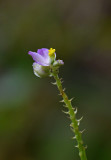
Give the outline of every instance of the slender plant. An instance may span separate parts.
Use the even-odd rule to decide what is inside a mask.
[[[56,60],[56,56],[55,49],[50,48],[49,50],[46,48],[41,48],[43,49],[38,49],[38,51],[36,52],[29,51],[28,54],[32,56],[32,57],[35,62],[33,64],[33,70],[35,75],[42,78],[43,77],[47,77],[47,76],[51,77],[53,76],[55,80],[55,83],[52,84],[57,85],[59,91],[61,96],[63,98],[61,102],[65,103],[65,107],[67,108],[67,112],[63,112],[69,115],[71,122],[70,126],[73,132],[74,132],[74,135],[73,140],[74,138],[77,142],[77,147],[79,151],[79,155],[81,160],[87,160],[86,153],[86,148],[83,143],[82,136],[82,132],[84,131],[79,131],[79,125],[82,118],[78,120],[76,118],[77,109],[73,108],[72,104],[71,103],[72,99],[69,100],[67,95],[66,95],[65,91],[62,86],[62,82],[58,75],[59,71],[59,67],[63,65],[65,63],[61,60]]]

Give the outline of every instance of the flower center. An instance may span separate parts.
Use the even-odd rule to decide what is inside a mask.
[[[49,51],[48,49],[49,53],[48,54],[49,56],[53,56],[55,52],[55,49],[51,48],[50,49]]]

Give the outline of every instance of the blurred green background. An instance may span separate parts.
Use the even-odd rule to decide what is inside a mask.
[[[57,95],[58,91],[56,87],[50,84],[53,80],[48,78],[42,79],[36,77],[33,73],[32,65],[33,61],[31,57],[27,54],[29,50],[35,51],[39,48],[49,48],[51,47],[56,49],[57,57],[64,60],[65,64],[60,70],[60,77],[63,77],[66,90],[70,98],[75,97],[73,105],[78,107],[78,111],[77,118],[84,117],[80,127],[81,131],[85,127],[86,131],[83,135],[84,142],[88,145],[87,154],[89,160],[111,160],[111,1],[105,0],[74,0],[23,0],[4,0],[6,1],[1,0],[0,3],[0,160],[79,160],[78,150],[73,146],[77,144],[70,138],[74,135],[69,128],[70,120],[60,111],[64,109],[60,103],[61,97]]]

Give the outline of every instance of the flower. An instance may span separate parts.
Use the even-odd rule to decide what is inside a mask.
[[[56,53],[55,52],[51,53],[53,52],[51,51],[46,48],[41,48],[43,49],[38,49],[36,54],[36,52],[29,51],[28,54],[32,56],[33,60],[38,64],[44,66],[50,66],[52,62],[52,55],[53,57],[53,61],[56,57]]]
[[[51,76],[50,72],[50,68],[54,66],[54,65],[52,64],[57,64],[55,65],[56,67],[62,65],[63,65],[63,61],[61,60],[57,60],[56,62],[56,56],[55,49],[50,48],[50,50],[46,48],[41,48],[43,49],[38,49],[37,52],[35,52],[29,51],[28,54],[32,56],[32,57],[35,62],[33,63],[33,67],[34,73],[36,76],[41,77]]]

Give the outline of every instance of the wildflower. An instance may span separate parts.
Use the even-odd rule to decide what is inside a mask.
[[[56,67],[54,66],[58,67],[64,64],[62,60],[56,60],[56,56],[55,49],[50,48],[50,50],[49,50],[46,48],[41,48],[43,49],[38,49],[37,52],[35,52],[29,51],[28,54],[32,56],[32,57],[35,62],[33,63],[33,67],[34,73],[36,76],[41,77],[51,76],[51,68]]]

